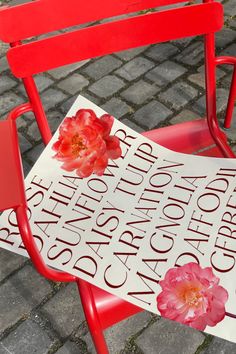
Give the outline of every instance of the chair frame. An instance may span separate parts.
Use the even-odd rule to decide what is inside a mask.
[[[152,13],[115,21],[82,29],[40,40],[24,43],[25,39],[64,28],[92,21],[98,21],[104,18],[126,14],[160,6],[182,3],[186,0],[143,0],[136,2],[129,0],[118,1],[115,5],[109,0],[104,0],[102,8],[97,0],[83,3],[83,7],[78,14],[74,9],[78,4],[78,0],[65,1],[49,0],[37,0],[31,3],[10,7],[1,7],[0,12],[0,38],[11,46],[7,54],[11,69],[14,75],[22,79],[29,101],[18,106],[9,113],[6,121],[0,123],[0,129],[8,129],[13,143],[10,147],[6,142],[9,136],[4,139],[16,166],[9,166],[9,170],[14,170],[17,190],[14,200],[13,193],[10,197],[5,189],[0,187],[0,191],[3,196],[4,203],[0,203],[0,210],[6,209],[6,200],[8,200],[7,208],[14,208],[23,242],[36,268],[43,276],[54,281],[77,282],[88,325],[96,348],[98,353],[103,354],[109,353],[103,334],[103,330],[125,318],[141,311],[138,307],[119,299],[88,283],[69,274],[51,269],[43,262],[32,235],[27,215],[27,203],[24,192],[23,176],[16,132],[15,120],[23,114],[30,111],[34,113],[43,140],[46,145],[52,136],[45,113],[33,76],[34,74],[60,66],[93,57],[132,47],[161,42],[182,37],[188,28],[187,35],[191,37],[195,33],[204,34],[207,120],[179,124],[178,128],[182,135],[187,131],[191,131],[192,145],[188,148],[188,141],[183,139],[177,147],[177,151],[191,153],[201,149],[199,141],[199,132],[201,135],[202,147],[209,143],[209,148],[200,155],[235,157],[226,140],[225,134],[221,130],[217,121],[216,108],[216,83],[215,72],[217,66],[225,64],[233,65],[234,69],[224,124],[225,129],[230,127],[236,94],[236,58],[229,56],[215,57],[215,36],[214,32],[222,27],[222,15],[218,13],[221,5],[212,0],[203,0],[203,4],[184,7]],[[176,128],[168,127],[143,134],[167,147],[172,148],[171,141],[175,141]],[[58,55],[67,41],[66,51],[76,39],[81,45],[72,49],[65,60]],[[208,21],[204,26],[198,21],[202,13],[206,16],[212,12],[215,7],[216,20]],[[94,38],[98,40],[101,36],[107,44],[101,48],[86,45]],[[131,40],[126,40],[125,34],[135,26],[137,33]],[[155,32],[160,25],[165,28],[158,38]],[[46,53],[47,60],[39,57],[41,49]],[[57,17],[52,20],[51,13],[57,7]],[[178,26],[178,20],[189,22],[184,26]],[[110,32],[116,33],[115,40],[110,40]],[[147,21],[152,28],[144,28]],[[32,66],[26,59],[32,57]],[[9,183],[5,174],[5,182]],[[111,316],[110,308],[114,309]],[[212,147],[213,141],[217,145]],[[171,22],[171,26],[165,24]],[[61,38],[65,38],[63,44]]]

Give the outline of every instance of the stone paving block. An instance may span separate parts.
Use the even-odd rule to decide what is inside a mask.
[[[50,338],[46,332],[39,326],[34,322],[30,320],[23,321],[23,323],[0,342],[0,354],[47,354],[52,346],[56,341],[56,339]]]
[[[6,91],[10,90],[17,85],[17,82],[11,79],[9,76],[5,75],[1,75],[0,86],[0,94],[1,94]],[[0,65],[0,69],[1,71],[1,67]]]
[[[216,47],[219,48],[223,48],[229,44],[230,43],[234,41],[235,41],[236,35],[235,31],[232,30],[228,28],[225,28],[220,31],[216,33]],[[234,5],[235,7],[236,9],[236,5]]]
[[[97,21],[90,21],[92,22],[88,22],[81,24],[72,26],[68,28],[61,29],[61,32],[65,33],[69,32],[83,28],[90,26],[97,23],[95,22]]]
[[[82,306],[80,302],[79,294],[77,289],[76,284],[72,283],[62,289],[51,299],[42,307],[42,312],[47,319],[51,322],[54,329],[62,337],[66,337],[70,335],[80,324],[84,320],[84,316]]]
[[[56,354],[84,354],[84,350],[81,350],[76,343],[69,341],[67,341],[57,352],[56,350]]]
[[[27,1],[21,0],[15,0],[7,1],[9,0],[5,1],[10,5],[12,6],[15,5],[19,5],[26,2],[30,2],[30,0],[25,0]]]
[[[228,20],[227,18],[228,25],[234,27],[236,27],[236,19],[231,17],[230,16]]]
[[[77,94],[71,97],[67,100],[62,103],[59,108],[63,112],[64,116],[66,115],[77,98],[78,96]],[[96,97],[92,96],[91,95],[86,92],[88,91],[84,92],[82,96],[86,98],[92,102],[98,105],[100,105],[100,99]]]
[[[225,110],[227,104],[228,94],[228,90],[227,90],[223,88],[219,88],[218,90],[217,88],[217,112],[219,113]],[[199,98],[193,106],[194,111],[195,111],[201,114],[205,114],[206,108],[205,95],[203,95],[200,99]]]
[[[221,85],[222,85],[228,89],[229,90],[231,83],[232,77],[232,73],[229,73],[228,75],[223,78],[223,80],[221,80]]]
[[[203,65],[196,67],[198,73],[199,72],[204,74],[205,72],[205,66],[203,63]]]
[[[102,106],[103,109],[107,112],[112,115],[116,118],[118,119],[125,115],[126,114],[132,112],[132,108],[123,101],[117,98],[114,97],[111,99]]]
[[[194,354],[200,345],[204,342],[205,336],[201,333],[197,331],[186,326],[181,325],[173,321],[163,320],[165,319],[160,319],[145,330],[135,341],[139,348],[146,354]]]
[[[145,77],[155,83],[159,86],[164,86],[180,77],[182,75],[187,71],[184,67],[171,61],[165,61],[156,67],[148,73],[147,73]]]
[[[170,120],[171,125],[172,124],[176,124],[188,121],[193,120],[200,118],[199,115],[187,109],[186,109],[182,111]]]
[[[58,87],[63,90],[73,95],[79,92],[85,87],[89,84],[89,81],[83,76],[79,74],[75,73],[71,75],[68,78],[61,81],[57,84]]]
[[[142,75],[148,71],[152,68],[153,68],[154,64],[153,62],[145,58],[141,57],[137,57],[127,63],[115,72],[116,74],[129,81],[131,81],[137,78]]]
[[[22,162],[23,164],[23,168],[24,176],[26,177],[30,171],[32,167],[32,164],[29,164],[26,160],[25,162],[25,158]]]
[[[129,338],[137,333],[147,326],[151,319],[151,314],[147,312],[142,312],[129,318],[109,328],[104,332],[109,351],[110,354],[115,354],[119,353],[126,346],[126,342]],[[91,354],[96,354],[96,352],[89,332],[84,338],[87,344],[88,350]]]
[[[28,131],[27,132],[30,137],[36,142],[38,142],[42,139],[41,136],[41,135],[38,128],[36,121],[33,121],[31,125],[28,127]]]
[[[11,111],[10,110],[16,106],[21,103],[23,103],[23,99],[17,95],[13,92],[8,92],[10,93],[3,93],[5,94],[1,95],[0,104],[0,110],[1,114],[7,113]]]
[[[111,22],[111,18],[112,19],[116,18],[114,19],[119,20],[134,16],[135,15],[131,14],[127,13],[129,14],[118,15],[114,17],[110,18],[112,17],[105,18],[100,21],[100,23],[104,23]]]
[[[204,48],[203,43],[199,42],[194,42],[183,50],[180,54],[176,56],[176,59],[181,63],[193,66],[195,66],[200,63],[203,59],[204,58],[203,54],[204,52]]]
[[[21,295],[18,291],[19,286],[12,284],[12,280],[6,282],[0,286],[1,299],[0,304],[0,334],[2,334],[8,327],[12,326],[29,313],[30,307],[25,299]]]
[[[181,49],[183,49],[189,45],[195,37],[193,36],[191,37],[187,37],[176,40],[171,41],[171,44],[172,42],[175,46],[177,44],[179,46],[183,48]]]
[[[206,99],[204,94],[201,98],[199,98],[193,106],[194,111],[195,111],[202,116],[203,114],[205,117],[206,111]]]
[[[0,281],[1,281],[8,276],[13,272],[23,265],[27,260],[27,258],[15,254],[9,251],[2,249],[0,249]]]
[[[61,34],[61,30],[56,30],[48,33],[44,33],[38,36],[38,40],[39,38],[40,40],[48,38],[59,35]]]
[[[58,111],[52,111],[47,113],[47,117],[49,124],[50,128],[54,133],[64,118],[64,115]],[[27,133],[33,141],[34,140],[38,142],[38,141],[42,140],[42,138],[38,128],[37,124],[35,120],[34,119],[32,123],[28,128]]]
[[[224,6],[224,13],[230,16],[235,16],[236,14],[236,10],[235,1],[233,0],[229,0]]]
[[[67,114],[67,113],[75,101],[78,95],[75,95],[71,97],[65,101],[60,105],[60,109],[62,110],[63,114]]]
[[[232,119],[231,126],[229,129],[224,130],[224,131],[228,137],[230,139],[234,141],[235,143],[236,139],[236,110],[234,110]],[[221,121],[223,127],[223,120],[222,122]]]
[[[23,153],[30,149],[31,147],[32,149],[32,144],[20,133],[18,134],[20,147],[22,153]]]
[[[42,142],[41,144],[37,145],[32,149],[26,154],[27,158],[29,158],[32,163],[35,163],[38,158],[42,152],[44,150],[45,146]]]
[[[82,96],[86,98],[92,102],[99,106],[102,100],[100,97],[95,97],[97,96],[92,95],[86,91],[85,93],[84,91]]]
[[[232,150],[236,155],[236,145],[234,145],[232,146]]]
[[[222,51],[221,51],[220,55],[233,56],[235,56],[236,50],[236,43],[234,43],[232,44],[227,47]],[[226,68],[229,66],[225,66]]]
[[[96,95],[100,97],[105,98],[109,97],[114,94],[118,91],[125,86],[125,85],[124,81],[117,77],[113,75],[108,75],[99,80],[89,87],[89,90]]]
[[[179,51],[177,47],[170,43],[159,43],[161,44],[157,44],[149,48],[145,53],[145,55],[149,57],[155,61],[160,62],[161,62],[176,54]]]
[[[214,337],[208,348],[200,352],[200,354],[232,354],[236,353],[236,344],[216,337]]]
[[[4,56],[0,58],[0,68],[1,72],[3,72],[9,69],[9,66],[7,60],[5,56]]]
[[[83,66],[89,62],[89,60],[85,60],[74,64],[67,65],[59,68],[48,71],[49,74],[55,79],[61,79],[65,77],[75,71],[76,71]]]
[[[48,112],[47,116],[50,128],[51,128],[52,132],[55,132],[56,128],[57,129],[64,118],[65,116],[61,113],[57,111],[51,111],[53,112]]]
[[[144,46],[142,47],[136,48],[123,51],[120,52],[116,52],[115,55],[119,57],[121,59],[125,61],[129,61],[146,50],[148,47],[149,46]]]
[[[91,63],[85,68],[81,71],[87,74],[91,79],[97,80],[106,75],[107,75],[122,65],[122,61],[110,55],[97,59],[92,63]]]
[[[154,100],[149,103],[138,110],[134,115],[134,119],[136,123],[146,126],[149,130],[153,128],[170,116],[172,113],[170,110],[161,103]]]
[[[39,74],[34,77],[37,88],[40,93],[44,91],[46,89],[55,82],[50,78],[42,74]],[[17,89],[20,93],[26,96],[26,92],[23,84],[20,84]]]
[[[205,89],[205,76],[204,67],[200,67],[204,70],[198,70],[199,72],[195,74],[191,74],[188,78],[188,80]],[[222,79],[225,75],[225,72],[222,70],[218,68],[217,67],[216,76],[216,77],[220,84],[222,83]]]
[[[198,72],[200,73],[192,74],[188,77],[188,80],[202,88],[205,89],[205,76],[203,72]]]
[[[0,56],[1,56],[5,55],[7,51],[9,48],[9,44],[5,43],[1,41],[0,44]]]
[[[21,118],[17,119],[16,123],[17,125],[18,130],[20,128],[27,128],[27,123],[24,118],[23,115]]]
[[[52,88],[47,89],[49,90],[44,91],[41,97],[44,108],[46,111],[51,108],[55,108],[56,104],[57,105],[66,99],[67,97],[63,92]]]
[[[147,99],[151,98],[159,91],[158,87],[152,84],[150,84],[142,80],[139,80],[139,81],[130,86],[129,87],[129,88],[122,92],[121,95],[122,97],[131,102],[137,104],[143,104]]]
[[[30,312],[34,307],[39,305],[42,300],[51,292],[51,288],[47,281],[39,275],[32,267],[27,265],[7,280],[0,288],[1,297],[0,306],[0,334],[4,331],[9,327],[13,325],[30,313]]]
[[[123,123],[135,131],[141,133],[145,130],[143,129],[139,126],[133,122],[126,118],[127,119],[122,120],[122,124]]]
[[[195,98],[197,97],[198,93],[198,91],[194,88],[186,83],[185,81],[182,81],[175,84],[166,91],[160,94],[159,97],[165,102],[170,103],[171,107],[177,110],[178,110],[189,103]]]
[[[39,303],[53,291],[48,281],[37,272],[34,267],[30,265],[26,265],[18,272],[11,278],[11,284],[19,286],[18,292],[27,302],[30,307],[32,308],[39,304]]]

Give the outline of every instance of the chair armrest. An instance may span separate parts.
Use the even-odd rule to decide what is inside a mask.
[[[16,214],[19,230],[25,247],[34,265],[40,274],[45,277],[49,279],[54,281],[65,282],[70,282],[78,280],[76,277],[67,273],[58,271],[53,269],[46,265],[41,255],[40,254],[32,234],[27,215],[26,211],[27,209],[26,205],[20,206],[16,209]]]

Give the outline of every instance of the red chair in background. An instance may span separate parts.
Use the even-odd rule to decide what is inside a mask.
[[[45,113],[32,75],[71,63],[135,47],[197,35],[204,35],[205,50],[206,92],[206,118],[159,129],[144,133],[145,136],[166,147],[180,152],[197,153],[201,155],[233,157],[234,155],[228,144],[225,135],[219,128],[216,113],[216,80],[215,73],[217,65],[228,64],[236,66],[236,57],[215,57],[214,33],[223,27],[223,9],[221,4],[212,0],[206,0],[201,4],[165,9],[160,6],[184,3],[184,0],[141,0],[137,2],[130,0],[116,1],[104,0],[102,4],[97,0],[84,1],[72,0],[38,0],[29,3],[11,7],[0,8],[0,39],[10,45],[7,56],[12,73],[23,81],[29,100],[12,110],[5,121],[0,121],[0,159],[2,167],[0,173],[0,211],[11,208],[15,210],[23,242],[36,268],[43,276],[56,281],[76,281],[78,286],[85,314],[97,352],[101,354],[109,353],[102,330],[142,310],[90,284],[71,275],[51,269],[43,261],[34,242],[26,213],[27,208],[15,120],[28,111],[33,111],[45,145],[51,138],[51,134]],[[108,22],[41,39],[34,37],[68,27],[134,12],[138,13],[133,17],[128,17],[121,20],[112,19]],[[236,92],[236,73],[235,68],[229,97],[225,123],[226,129],[230,126]],[[157,7],[157,11],[140,15],[140,11]],[[27,38],[31,41],[24,42]]]

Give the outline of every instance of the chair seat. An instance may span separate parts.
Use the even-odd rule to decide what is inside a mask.
[[[7,120],[5,121],[0,121],[0,160],[4,162],[4,167],[1,166],[0,171],[0,197],[0,211],[9,208],[13,208],[22,203],[24,199],[24,191],[22,175],[22,171],[18,146],[16,128],[14,121]]]
[[[156,129],[143,133],[144,136],[157,143],[169,149],[184,153],[192,154],[196,154],[204,156],[219,157],[223,156],[221,152],[215,144],[209,132],[209,131],[206,119],[201,119],[182,123],[172,126]],[[122,320],[144,310],[95,286],[80,280],[80,284],[83,283],[83,297],[89,299],[89,293],[92,292],[93,296],[99,316],[99,320],[102,328],[105,329],[114,324]],[[87,301],[83,303],[85,307],[89,307],[91,304]]]
[[[130,303],[95,286],[91,284],[91,290],[93,294],[94,298],[96,302],[96,307],[99,314],[99,317],[102,328],[105,329],[113,325],[114,324],[119,322],[126,318],[138,313],[139,312],[143,311],[143,309],[136,306]],[[112,314],[110,313],[112,308]]]
[[[220,157],[224,157],[222,153],[216,145],[209,131],[208,125],[206,119],[199,119],[182,123],[162,128],[156,129],[142,133],[146,137],[155,142],[171,150],[188,154],[194,154],[203,156]]]

